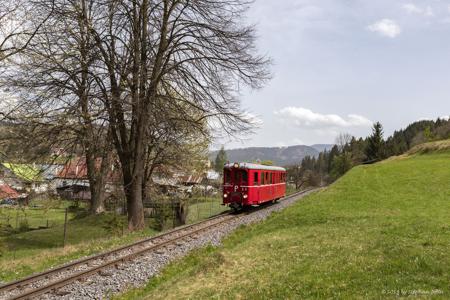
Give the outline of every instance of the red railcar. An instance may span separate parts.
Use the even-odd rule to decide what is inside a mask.
[[[234,163],[224,165],[223,190],[223,204],[228,205],[234,209],[238,209],[245,206],[258,205],[263,203],[277,200],[285,196],[286,192],[286,169],[274,166],[268,166],[250,163]]]

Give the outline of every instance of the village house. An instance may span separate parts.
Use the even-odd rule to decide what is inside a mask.
[[[42,178],[42,173],[39,167],[35,165],[31,164],[24,164],[2,163],[0,166],[0,179],[7,184],[12,188],[17,191],[21,193],[34,193],[38,194],[47,192],[49,188],[49,183]]]
[[[12,200],[17,200],[22,197],[21,196],[21,195],[7,184],[4,182],[0,180],[0,201],[3,200],[11,199]]]
[[[90,185],[88,175],[86,159],[79,157],[71,160],[64,165],[52,181],[52,186],[54,186],[58,195],[64,198],[72,200],[78,200],[89,201],[91,198]],[[105,188],[107,194],[111,194],[117,191],[121,183],[120,176],[112,163],[107,176],[107,181],[104,188]],[[96,167],[100,168],[101,161],[99,158],[96,162]]]

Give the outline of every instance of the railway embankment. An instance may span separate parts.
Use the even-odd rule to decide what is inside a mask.
[[[235,298],[252,299],[265,298],[276,299],[337,298],[381,299],[405,296],[448,299],[450,295],[450,279],[448,247],[450,243],[450,150],[447,141],[421,146],[407,155],[371,165],[356,167],[326,190],[309,196],[285,210],[277,213],[262,222],[238,230],[225,239],[220,247],[207,247],[173,262],[160,274],[149,281],[146,287],[129,291],[121,299],[170,299]]]

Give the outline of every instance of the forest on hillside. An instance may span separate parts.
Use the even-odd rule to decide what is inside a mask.
[[[389,157],[403,154],[415,146],[427,142],[446,139],[450,138],[450,119],[443,119],[439,118],[436,120],[424,120],[415,122],[402,129],[396,131],[386,139],[384,138],[382,125],[378,122],[374,124],[373,131],[371,135],[365,138],[356,138],[348,134],[342,134],[337,137],[336,143],[332,149],[321,152],[317,157],[311,156],[306,156],[298,165],[292,165],[287,168],[289,180],[294,183],[297,189],[303,188],[309,186],[322,186],[333,182],[344,174],[353,167],[359,165],[373,163]]]

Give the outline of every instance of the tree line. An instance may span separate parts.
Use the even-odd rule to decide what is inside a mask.
[[[353,167],[359,165],[373,163],[389,157],[403,154],[415,146],[422,143],[450,138],[450,119],[443,119],[439,118],[436,120],[426,120],[414,122],[403,129],[394,132],[392,136],[384,139],[382,125],[378,122],[374,124],[371,135],[365,138],[356,138],[348,134],[342,134],[337,137],[336,143],[330,150],[326,150],[320,153],[317,157],[307,156],[297,165],[287,167],[288,177],[295,185],[297,189],[307,186],[319,186],[331,183],[343,175]]]
[[[0,116],[9,129],[1,138],[4,145],[25,153],[21,158],[37,156],[35,149],[41,149],[44,157],[52,147],[63,148],[69,152],[82,154],[86,159],[92,198],[91,213],[101,213],[104,209],[104,186],[111,164],[119,166],[127,206],[129,230],[138,230],[144,228],[143,201],[147,198],[153,172],[161,165],[178,166],[191,163],[198,154],[206,156],[208,143],[218,127],[229,135],[240,134],[252,129],[252,122],[240,108],[238,96],[242,85],[255,89],[262,86],[270,77],[268,58],[257,54],[254,27],[245,24],[244,17],[251,1],[231,0],[218,1],[210,0],[157,0],[54,0],[18,1],[0,0],[0,74],[0,89],[7,90],[13,101],[6,106],[0,106]]]

